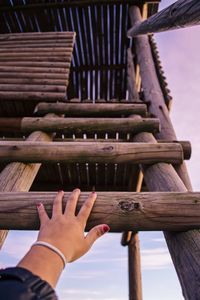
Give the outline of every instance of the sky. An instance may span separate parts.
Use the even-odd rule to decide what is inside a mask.
[[[173,103],[171,113],[171,118],[179,140],[190,140],[192,144],[192,159],[187,164],[194,190],[199,192],[200,188],[199,172],[200,166],[200,125],[199,119],[200,95],[200,44],[199,40],[200,32],[200,26],[162,33],[155,35],[158,45],[161,59],[173,98]],[[78,261],[68,265],[63,273],[57,288],[57,293],[60,300],[70,299],[71,300],[91,300],[95,299],[100,300],[128,300],[127,257],[127,248],[120,245],[121,234],[111,234],[109,233],[98,240],[90,252]],[[148,232],[144,233],[140,233],[142,268],[143,300],[183,300],[179,283],[166,246],[162,233],[156,232]],[[6,267],[15,265],[36,239],[37,232],[27,232],[11,231],[0,254],[0,267]],[[163,0],[159,8],[163,8],[174,2],[174,1]]]

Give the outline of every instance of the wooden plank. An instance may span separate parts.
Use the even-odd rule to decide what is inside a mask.
[[[129,100],[131,103],[134,99],[134,101],[139,101],[139,97],[138,92],[136,86],[136,81],[135,68],[133,62],[133,56],[130,48],[128,48],[127,51],[127,85],[129,93]]]
[[[11,91],[0,91],[0,101],[3,100],[15,100],[13,101],[20,100],[25,100],[34,101],[32,100],[39,101],[45,100],[48,101],[64,101],[65,99],[66,93],[60,92],[44,92],[24,91],[17,91],[19,92],[14,91],[10,92]]]
[[[93,116],[102,117],[111,116],[116,117],[116,116],[136,114],[140,115],[145,116],[147,111],[146,106],[145,104],[123,104],[115,103],[117,104],[109,103],[104,103],[106,104],[99,103],[93,104],[85,103],[79,104],[65,103],[67,104],[61,103],[39,103],[36,107],[34,112],[38,115],[42,115],[47,113],[48,112],[63,113],[70,117],[77,116],[91,117]]]
[[[4,84],[0,83],[0,91],[13,91],[16,93],[23,91],[28,92],[36,91],[37,92],[49,92],[62,93],[66,93],[66,85],[62,86],[46,85],[38,85],[30,84],[32,85],[20,84]]]
[[[114,192],[98,192],[98,196],[85,230],[88,230],[95,225],[106,222],[110,227],[112,232],[120,232],[124,230],[132,230],[149,231],[166,230],[181,231],[193,228],[200,229],[200,193],[152,193]],[[42,202],[45,206],[49,215],[51,214],[53,200],[56,194],[55,192],[10,192],[0,192],[0,227],[7,229],[29,229],[33,230],[38,229],[39,223],[36,207],[36,203]],[[78,211],[90,193],[82,192],[79,199],[78,206]],[[69,196],[70,192],[65,192],[63,206],[66,202]]]
[[[166,31],[174,29],[178,29],[190,26],[199,25],[200,23],[200,2],[197,0],[179,0],[174,3],[161,11],[155,14],[143,22],[139,22],[132,27],[128,32],[128,36],[132,37],[137,35],[151,33]]]
[[[67,85],[68,81],[60,79],[45,79],[41,78],[37,79],[31,78],[0,78],[0,84],[17,84],[32,85],[44,85],[51,86],[49,85],[58,86],[63,86]]]
[[[149,164],[153,164],[157,162],[180,163],[183,161],[183,153],[181,145],[173,143],[171,144],[163,143],[165,144],[158,144],[132,143],[114,143],[116,144],[103,143],[99,144],[98,142],[90,143],[90,147],[88,147],[88,143],[81,142],[83,143],[57,142],[48,143],[30,142],[0,142],[0,161],[40,162],[85,162],[114,163],[126,163],[131,162],[136,164],[140,163]]]

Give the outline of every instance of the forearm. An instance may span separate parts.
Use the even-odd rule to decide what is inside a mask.
[[[42,279],[46,281],[54,288],[62,272],[63,268],[63,263],[60,257],[56,253],[49,249],[45,247],[37,245],[38,246],[33,246],[20,262],[19,262],[17,266],[20,267],[24,268],[30,271],[34,274],[38,276]]]

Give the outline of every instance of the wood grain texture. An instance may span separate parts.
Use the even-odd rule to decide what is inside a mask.
[[[137,133],[143,131],[152,132],[154,133],[159,131],[159,121],[156,119],[146,118],[142,118],[138,121],[139,120],[133,120],[126,118],[62,118],[32,118],[27,117],[23,118],[0,118],[0,131],[20,130],[22,132],[31,132],[37,130],[42,130],[46,132],[50,132],[73,133],[89,133],[112,132]],[[58,95],[60,93],[52,93],[49,99],[53,99],[54,94]]]
[[[173,143],[169,144],[166,143],[162,144],[130,143],[114,143],[116,144],[103,143],[99,144],[98,142],[90,143],[90,144],[82,142],[83,143],[57,142],[48,143],[42,142],[29,142],[25,141],[13,142],[0,142],[0,161],[40,162],[86,162],[119,163],[126,163],[130,162],[134,164],[142,163],[147,164],[153,164],[157,162],[180,163],[183,161],[183,153],[181,145]]]
[[[77,104],[73,103],[39,103],[34,110],[37,115],[43,115],[50,112],[55,113],[63,113],[67,115],[65,116],[72,117],[76,116],[83,117],[105,117],[110,116],[114,117],[124,115],[126,116],[132,114],[137,114],[145,117],[147,110],[146,105],[141,103],[136,104],[136,103],[132,104],[128,103],[104,103],[106,104],[100,103],[91,104],[87,103],[81,103]]]
[[[123,230],[171,230],[175,231],[186,230],[193,228],[200,228],[200,193],[144,193],[122,192],[98,192],[98,196],[86,227],[87,230],[96,225],[102,223],[108,224],[111,228],[111,232],[120,232]],[[38,216],[35,204],[41,202],[45,205],[49,215],[51,214],[52,203],[56,193],[54,192],[31,192],[27,193],[11,192],[12,193],[0,192],[0,227],[7,229],[38,229]],[[78,207],[78,211],[90,193],[84,191],[79,198]],[[70,193],[66,191],[64,198],[64,204],[67,200]]]
[[[137,35],[144,34],[154,33],[159,32],[166,31],[174,29],[178,29],[190,26],[199,25],[200,23],[200,4],[199,0],[180,0],[159,12],[150,17],[146,21],[136,23],[128,32],[127,34],[132,37]]]

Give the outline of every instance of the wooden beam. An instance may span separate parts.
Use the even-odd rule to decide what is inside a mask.
[[[122,192],[98,192],[98,196],[93,209],[86,228],[88,230],[95,225],[106,222],[111,228],[111,232],[120,232],[124,230],[171,230],[175,231],[186,230],[193,228],[200,228],[200,193],[144,193]],[[54,192],[21,192],[23,193],[13,192],[10,193],[0,192],[0,227],[6,229],[29,229],[33,230],[38,229],[39,222],[36,207],[36,203],[40,202],[44,203],[46,209],[49,215],[51,215],[52,203],[56,193]],[[78,204],[78,211],[84,202],[89,194],[89,192],[82,192]],[[66,191],[64,198],[64,204],[71,193]]]
[[[192,231],[177,233],[168,231],[164,233],[170,253],[176,269],[182,288],[183,295],[185,299],[198,299],[199,295],[199,283],[200,277],[199,273],[200,249],[200,235],[199,231]],[[148,94],[151,98],[151,104],[149,108],[153,114],[160,118],[162,129],[159,135],[160,139],[177,139],[169,117],[168,112],[159,90],[155,89],[157,85],[156,80],[156,76],[153,70],[153,66],[148,39],[146,36],[136,37],[135,41],[137,57],[140,62],[140,66],[142,70],[141,74],[143,82],[143,86],[145,93],[145,99],[148,100]],[[181,164],[175,171],[172,166],[165,164],[156,164],[148,168],[144,168],[144,176],[145,182],[149,191],[168,191],[185,192],[192,189],[190,181],[185,164]],[[137,135],[135,141],[139,142],[140,140],[148,142],[156,142],[152,135],[147,133]],[[141,21],[141,17],[137,9],[138,8],[132,8],[131,13],[132,27],[134,22]],[[144,56],[146,61],[141,61]],[[146,77],[151,78],[149,82]],[[145,53],[141,50],[145,48]]]
[[[144,34],[154,33],[159,32],[166,31],[174,29],[179,29],[185,27],[192,26],[200,24],[200,0],[180,0],[159,12],[150,17],[146,20],[142,22],[137,22],[128,32],[128,36],[132,37],[137,35]]]
[[[159,119],[146,118],[138,120],[133,120],[126,118],[87,118],[89,119],[81,118],[38,118],[32,118],[26,117],[24,118],[0,118],[0,132],[14,132],[19,131],[23,133],[28,132],[32,132],[38,130],[47,132],[76,133],[96,133],[105,132],[109,133],[113,132],[136,133],[143,131],[152,132],[154,133],[159,131]],[[55,93],[50,94],[54,95]]]
[[[114,163],[126,163],[130,162],[136,164],[140,163],[149,164],[153,164],[157,162],[166,162],[175,164],[183,162],[183,153],[181,145],[174,143],[155,144],[135,143],[117,143],[113,144],[103,143],[99,144],[98,142],[90,143],[90,147],[88,147],[88,143],[81,142],[83,143],[57,142],[48,143],[42,142],[33,142],[0,142],[0,161],[29,162],[36,163],[41,162],[85,162]]]
[[[146,105],[141,103],[136,104],[136,103],[132,104],[128,103],[97,103],[93,104],[87,103],[77,103],[79,104],[71,103],[39,103],[36,107],[34,113],[38,115],[43,115],[47,113],[52,112],[59,114],[61,113],[67,116],[72,117],[99,117],[108,117],[110,116],[115,117],[124,115],[125,116],[133,114],[137,114],[145,117],[147,110]]]
[[[129,95],[129,101],[133,100],[131,99],[136,99],[134,100],[139,101],[139,97],[138,92],[136,86],[136,81],[135,68],[133,62],[133,57],[132,52],[130,48],[128,48],[127,51],[127,83]],[[136,115],[137,113],[137,112],[135,113]],[[134,112],[132,113],[134,114]]]

